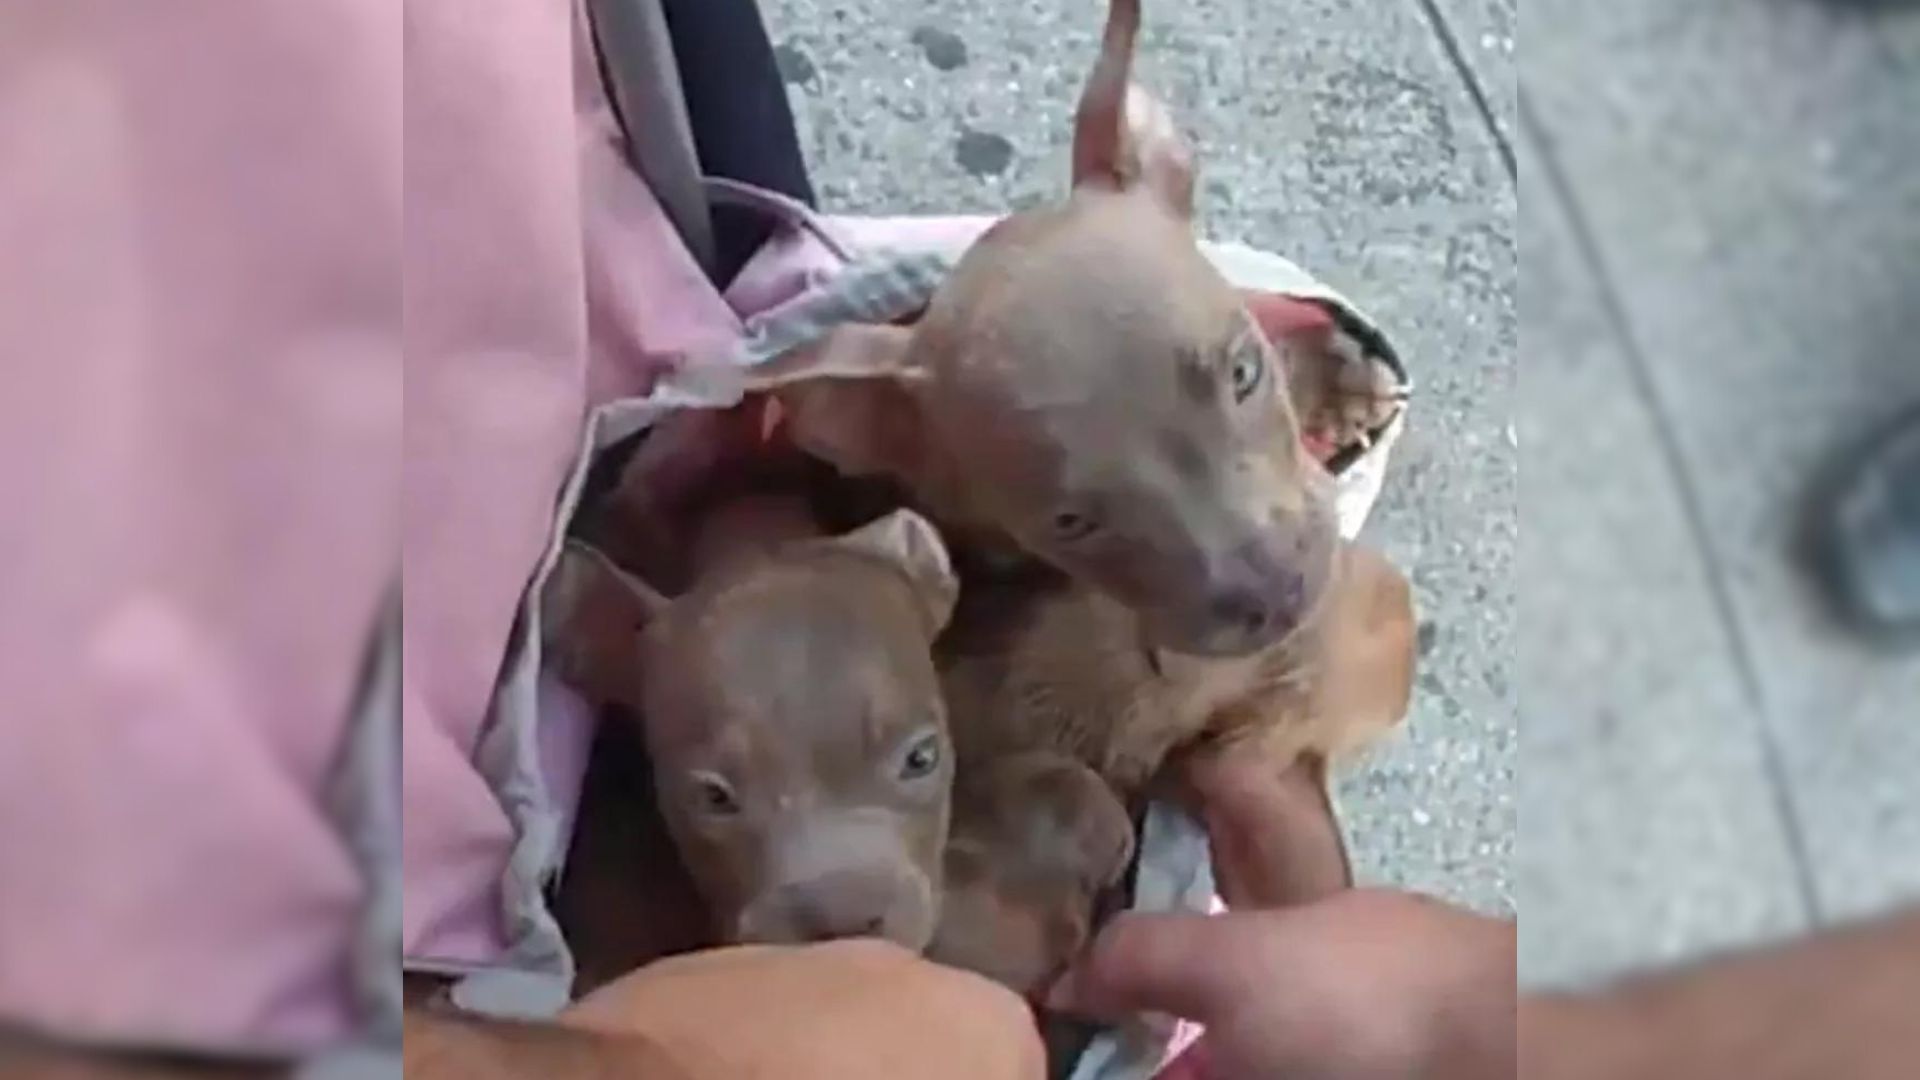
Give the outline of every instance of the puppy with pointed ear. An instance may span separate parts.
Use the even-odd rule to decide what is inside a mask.
[[[754,385],[780,396],[795,442],[849,474],[892,476],[960,543],[1023,551],[1132,610],[1152,646],[1195,655],[1248,655],[1284,638],[1316,602],[1331,573],[1336,535],[1330,477],[1303,448],[1282,362],[1238,294],[1203,255],[1192,232],[1195,162],[1163,107],[1128,81],[1140,16],[1139,0],[1112,0],[1099,54],[1075,114],[1072,189],[1062,202],[1013,214],[987,231],[963,257],[913,326],[842,326],[817,347],[778,359],[750,376]]]
[[[959,590],[938,533],[917,514],[901,510],[842,536],[801,540],[717,562],[671,603],[587,548],[568,546],[544,596],[555,668],[592,699],[634,706],[642,715],[661,816],[723,942],[784,943],[872,935],[922,950],[934,932],[950,809],[954,757],[930,647],[950,616]]]

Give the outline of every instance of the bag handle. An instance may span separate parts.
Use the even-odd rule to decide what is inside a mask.
[[[703,180],[707,197],[712,204],[738,206],[764,213],[778,223],[802,229],[812,234],[833,255],[844,262],[853,262],[855,254],[850,244],[834,230],[830,223],[814,209],[788,195],[725,177],[709,176]]]
[[[680,75],[660,0],[585,0],[588,25],[615,117],[623,133],[628,159],[649,187],[691,255],[706,274],[713,274],[716,254],[708,203],[686,106],[680,90]]]

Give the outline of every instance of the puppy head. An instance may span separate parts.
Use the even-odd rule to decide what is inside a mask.
[[[1043,991],[1090,938],[1097,895],[1123,877],[1134,852],[1132,821],[1112,791],[1096,774],[1075,762],[1038,753],[991,764],[971,772],[956,795],[955,823],[945,862],[945,885],[938,928],[927,953],[931,959],[982,974],[1028,996]]]
[[[1281,362],[1236,292],[1207,262],[1191,234],[1192,158],[1161,108],[1127,82],[1138,0],[1115,0],[1100,57],[1076,116],[1073,192],[1063,204],[1016,214],[989,230],[959,263],[914,328],[853,326],[762,371],[758,386],[782,389],[797,442],[850,473],[887,472],[907,482],[930,510],[959,526],[986,525],[1136,611],[1155,646],[1208,656],[1251,653],[1285,636],[1312,605],[1331,571],[1336,532],[1329,476],[1304,453]]]
[[[589,682],[637,706],[643,718],[664,821],[721,934],[731,941],[781,943],[874,935],[920,950],[933,934],[953,775],[951,747],[929,645],[949,616],[958,589],[939,539],[926,521],[902,511],[845,536],[786,545],[765,558],[726,562],[669,605],[629,607],[645,628],[619,648],[575,650],[600,665]]]

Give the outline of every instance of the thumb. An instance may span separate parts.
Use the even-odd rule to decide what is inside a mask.
[[[1222,896],[1230,907],[1283,908],[1305,903],[1339,891],[1351,884],[1351,873],[1343,839],[1326,794],[1323,761],[1305,757],[1284,769],[1253,744],[1238,744],[1207,755],[1196,755],[1184,765],[1184,776],[1200,803],[1200,812],[1207,829]]]
[[[1317,811],[1316,774],[1299,761],[1288,768],[1270,758],[1258,742],[1242,741],[1194,752],[1181,762],[1181,771],[1204,816],[1213,822],[1250,835],[1274,830],[1275,823],[1300,816],[1309,801]]]
[[[1235,915],[1163,914],[1124,913],[1099,933],[1088,950],[1050,990],[1045,1003],[1052,1009],[1091,1019],[1114,1021],[1139,1012],[1161,1012],[1204,1023],[1233,1006],[1246,979],[1245,955],[1249,928]]]

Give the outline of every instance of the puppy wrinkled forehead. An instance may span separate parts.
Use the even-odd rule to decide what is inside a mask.
[[[690,715],[681,737],[696,739],[705,728],[733,726],[766,730],[766,737],[799,743],[841,736],[858,741],[884,741],[891,728],[926,714],[939,693],[924,638],[906,604],[886,592],[860,588],[870,582],[822,582],[805,566],[767,568],[728,587],[701,594],[690,603],[659,666],[666,684],[662,707]]]

